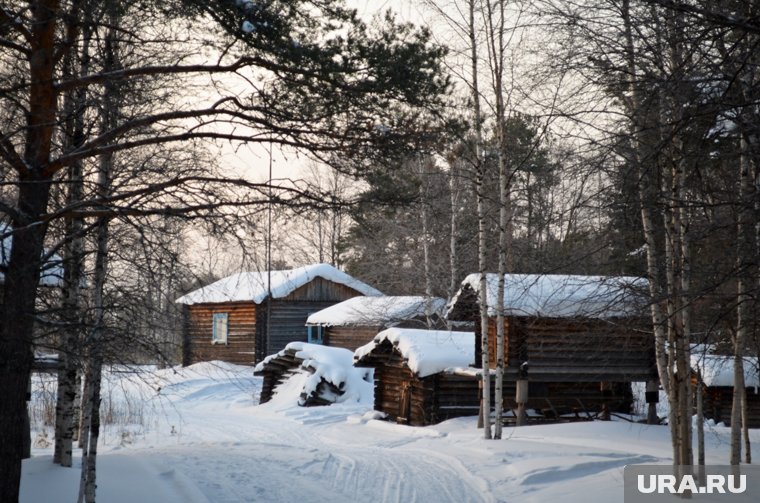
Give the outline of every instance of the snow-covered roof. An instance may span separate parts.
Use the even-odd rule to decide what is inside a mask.
[[[475,341],[473,332],[460,332],[454,331],[390,328],[377,334],[371,342],[357,349],[354,354],[354,361],[359,362],[365,356],[372,352],[380,343],[387,341],[393,344],[407,361],[409,368],[420,377],[425,377],[451,368],[466,367],[474,361],[474,351]]]
[[[537,316],[559,318],[583,317],[590,318],[609,318],[639,315],[646,302],[647,279],[638,277],[618,276],[544,275],[536,274],[506,274],[505,279],[505,293],[504,300],[505,316]],[[496,316],[498,274],[486,274],[488,316]],[[468,286],[475,292],[479,291],[480,274],[467,275],[460,290],[452,300],[450,306],[454,306],[463,290]]]
[[[299,391],[301,396],[305,398],[310,397],[316,393],[321,382],[325,381],[331,384],[341,392],[337,396],[330,396],[328,400],[337,403],[348,401],[360,401],[366,393],[365,388],[368,382],[366,369],[358,369],[353,366],[353,353],[347,349],[300,342],[291,342],[284,349],[277,353],[269,356],[255,366],[254,372],[263,372],[272,360],[291,354],[298,360],[302,360],[298,368],[307,370],[309,374],[303,383],[303,387]]]
[[[59,287],[63,286],[64,280],[64,274],[61,256],[53,253],[42,266],[39,283],[40,286],[51,287]],[[4,236],[0,241],[0,285],[5,283],[5,271],[10,260],[12,245],[12,230],[5,224],[0,224],[0,236]],[[48,254],[47,250],[44,250],[43,255]]]
[[[692,352],[691,357],[692,367],[701,371],[703,381],[706,386],[725,387],[732,387],[734,382],[734,356],[729,356],[719,355],[703,354]],[[746,387],[760,387],[759,362],[757,357],[744,357],[743,362],[744,378]]]
[[[183,304],[220,303],[242,301],[252,301],[257,304],[263,302],[268,294],[268,271],[244,272],[232,275],[180,297],[176,302]],[[285,297],[297,289],[318,277],[349,287],[366,296],[381,296],[381,292],[328,264],[314,264],[289,270],[271,271],[271,290],[273,299]]]
[[[442,317],[445,309],[445,300],[440,298],[430,298],[422,296],[383,296],[379,297],[355,297],[334,305],[312,314],[307,320],[307,324],[311,325],[334,326],[380,326],[389,327],[400,322],[424,316],[428,306],[431,315]]]

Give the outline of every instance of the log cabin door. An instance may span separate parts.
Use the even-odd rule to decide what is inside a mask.
[[[409,418],[411,406],[411,382],[405,379],[400,382],[399,408],[397,418],[397,422],[409,423]]]

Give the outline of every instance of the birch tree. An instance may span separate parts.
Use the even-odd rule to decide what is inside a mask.
[[[71,467],[73,440],[77,428],[76,413],[77,385],[80,365],[77,359],[80,355],[76,349],[81,345],[82,289],[84,281],[84,242],[85,222],[80,217],[67,220],[65,233],[64,260],[64,282],[62,310],[65,326],[59,353],[59,363],[56,411],[54,462],[66,467]],[[70,144],[69,149],[79,149],[86,139],[85,128],[85,113],[87,109],[87,89],[79,89],[65,93],[63,108],[64,126],[63,130],[65,141]],[[91,23],[85,20],[81,36],[82,46],[67,53],[63,62],[63,75],[70,79],[75,75],[81,76],[89,74],[90,56]],[[76,162],[67,168],[68,187],[66,198],[66,205],[76,204],[84,199],[84,170],[82,162]],[[76,13],[85,16],[89,14]]]

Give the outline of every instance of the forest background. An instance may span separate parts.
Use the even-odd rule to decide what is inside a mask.
[[[0,12],[0,71],[3,240],[3,316],[0,363],[4,393],[0,427],[16,440],[34,348],[59,351],[68,378],[87,368],[86,382],[97,383],[103,361],[177,361],[180,312],[173,300],[188,291],[239,269],[283,268],[314,262],[331,262],[388,294],[423,294],[451,297],[466,274],[485,271],[645,276],[649,281],[649,308],[661,383],[669,398],[675,464],[691,464],[691,381],[685,378],[693,344],[710,344],[736,356],[734,417],[741,415],[743,354],[758,354],[756,303],[760,280],[760,163],[757,1],[720,2],[661,0],[493,1],[421,2],[418,16],[431,28],[422,30],[383,13],[365,22],[337,1],[305,2],[297,0],[139,3],[41,0],[27,3],[4,0]],[[3,501],[14,500],[22,440],[2,444]],[[47,263],[61,256],[65,282],[60,293],[36,287]],[[739,463],[741,421],[733,421],[732,462]],[[251,147],[253,160],[227,162]],[[60,447],[63,463],[70,462],[70,448]],[[65,384],[58,394],[74,401]]]

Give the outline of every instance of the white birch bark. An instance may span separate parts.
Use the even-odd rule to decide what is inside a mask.
[[[505,0],[498,0],[494,2],[485,2],[485,16],[487,44],[491,77],[491,85],[495,100],[497,149],[499,176],[499,215],[497,299],[494,307],[496,314],[495,388],[494,392],[495,412],[494,438],[500,439],[502,435],[504,355],[505,328],[504,301],[505,275],[507,271],[507,249],[509,176],[507,171],[505,145],[505,123],[506,117],[503,82],[505,55],[504,37],[505,11]]]
[[[659,269],[661,264],[665,264],[667,260],[666,254],[660,252],[657,241],[656,225],[652,202],[654,194],[658,189],[657,174],[648,173],[643,164],[641,152],[643,146],[639,138],[640,132],[644,126],[640,117],[642,104],[637,78],[638,73],[633,38],[633,25],[630,12],[630,0],[621,0],[621,13],[624,25],[625,37],[625,47],[629,84],[628,108],[631,114],[630,129],[632,160],[639,171],[639,194],[641,218],[647,253],[647,278],[649,283],[650,311],[655,341],[655,356],[660,382],[667,395],[669,404],[668,422],[670,426],[674,465],[678,465],[681,453],[678,447],[679,434],[677,412],[679,405],[677,392],[673,384],[675,356],[675,346],[669,336],[668,319],[662,305],[665,291],[660,278]]]
[[[420,206],[422,225],[422,235],[423,253],[425,284],[425,314],[426,324],[428,329],[432,328],[433,323],[432,302],[433,295],[432,278],[432,272],[430,262],[430,256],[429,211],[428,207],[429,203],[429,175],[425,166],[424,161],[420,158],[419,163],[420,191]]]
[[[450,207],[451,212],[450,221],[449,264],[449,272],[450,276],[448,296],[450,301],[458,291],[459,283],[457,238],[459,230],[458,227],[458,218],[460,196],[458,178],[459,175],[457,165],[457,161],[455,160],[450,163],[449,175]]]
[[[78,391],[78,368],[76,357],[82,342],[80,338],[80,322],[81,286],[83,282],[84,264],[84,252],[83,219],[73,217],[66,225],[66,244],[64,248],[64,269],[63,314],[65,323],[62,347],[59,353],[58,386],[56,409],[55,440],[53,462],[65,467],[71,467],[74,433],[76,429],[76,406]],[[72,118],[65,129],[66,139],[72,150],[84,143],[84,114],[87,97],[86,89],[80,89],[66,94],[64,101],[64,116]],[[82,32],[82,48],[77,55],[68,54],[64,65],[68,74],[86,74],[89,70],[89,44],[91,30],[86,22]],[[83,199],[83,167],[78,161],[69,168],[67,203],[73,204]]]
[[[491,408],[490,385],[490,363],[489,358],[487,293],[486,234],[484,180],[485,164],[481,158],[482,138],[482,119],[480,105],[480,95],[478,73],[478,63],[479,59],[475,18],[475,0],[468,0],[469,17],[468,22],[472,78],[471,85],[471,91],[473,103],[473,117],[475,137],[475,146],[474,151],[476,175],[475,180],[475,186],[478,226],[478,268],[480,275],[478,291],[480,312],[480,320],[482,383],[481,412],[483,419],[484,437],[489,440],[492,436],[490,412]]]
[[[737,327],[733,341],[734,351],[734,365],[733,369],[734,387],[731,417],[731,442],[730,465],[740,465],[742,442],[742,397],[745,385],[743,361],[745,345],[752,328],[752,289],[755,283],[751,278],[751,272],[750,268],[754,258],[752,253],[754,237],[753,209],[754,205],[754,180],[748,152],[748,143],[743,134],[740,140],[739,182],[740,196],[740,205],[738,218],[737,239],[737,269],[738,273],[737,290]]]
[[[82,473],[78,503],[95,503],[97,483],[97,457],[100,428],[101,379],[103,360],[103,339],[105,328],[105,287],[108,269],[108,217],[99,217],[96,227],[96,249],[92,301],[95,318],[88,340],[88,346],[90,353],[91,376],[90,393],[88,398],[89,408],[89,425],[82,456]],[[117,6],[109,4],[108,22],[109,26],[104,42],[104,69],[108,70],[117,68],[117,45],[118,35],[116,31],[119,24]],[[104,88],[101,115],[101,122],[104,130],[110,130],[117,126],[117,112],[119,108],[119,92],[112,83],[105,83]],[[98,169],[97,190],[100,197],[105,198],[109,195],[114,166],[114,153],[105,153],[100,156]]]

